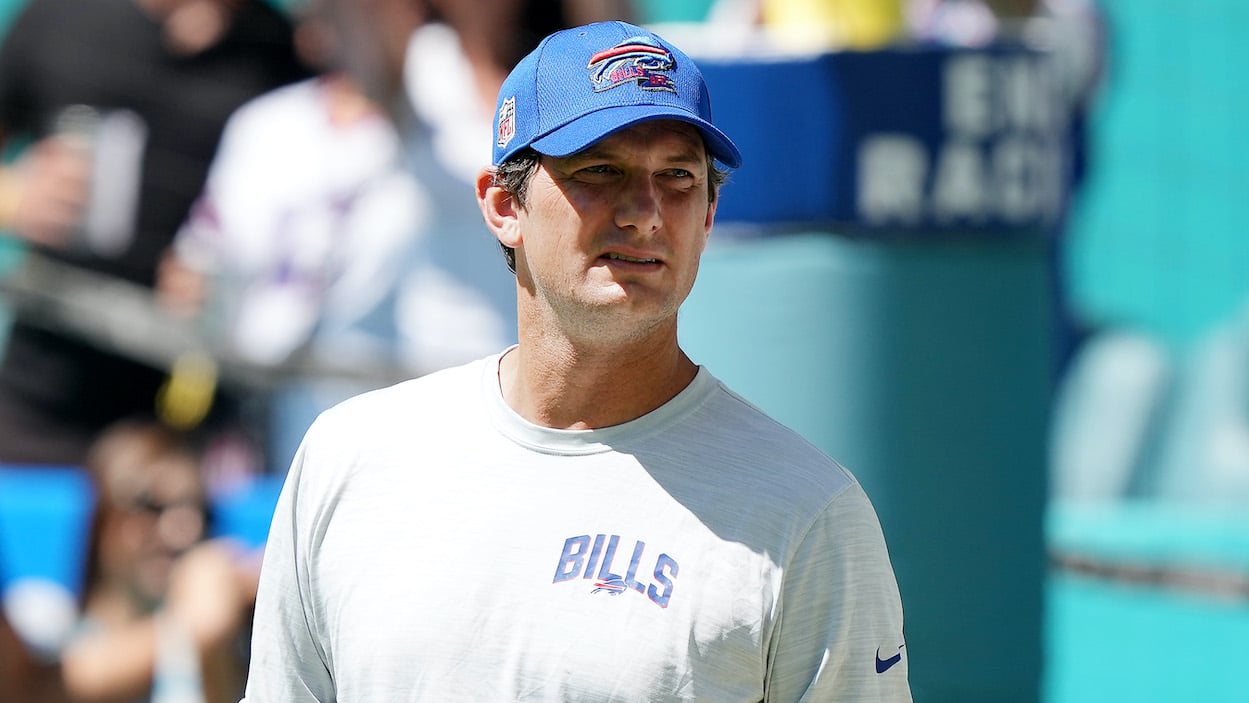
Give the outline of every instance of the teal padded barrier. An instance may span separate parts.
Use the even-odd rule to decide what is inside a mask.
[[[1200,701],[1204,703],[1243,703],[1249,696],[1242,656],[1249,648],[1249,609],[1242,603],[1198,597],[1154,587],[1124,585],[1085,576],[1057,574],[1049,582],[1048,648],[1051,653],[1046,688],[1048,703],[1104,703],[1108,701],[1130,701],[1134,703],[1175,703],[1179,701]]]
[[[706,20],[716,0],[636,0],[634,7],[640,23],[645,24],[672,22],[700,22]]]
[[[1054,503],[1047,513],[1047,537],[1056,554],[1078,558],[1102,570],[1103,575],[1056,571],[1048,582],[1046,699],[1051,703],[1100,703],[1104,701],[1132,701],[1136,703],[1171,703],[1175,701],[1201,701],[1205,703],[1242,703],[1249,694],[1241,658],[1249,649],[1249,600],[1244,590],[1249,581],[1249,514],[1237,509],[1213,509],[1142,500],[1100,504]],[[1135,576],[1130,579],[1113,576],[1116,569]]]
[[[21,262],[25,252],[24,246],[12,237],[0,231],[0,279],[12,272]],[[14,312],[4,297],[0,295],[0,354],[2,354],[8,339],[8,333],[14,318]]]
[[[916,701],[961,703],[1038,701],[1043,670],[1042,633],[1044,572],[1043,515],[1046,487],[1046,431],[1051,385],[1052,314],[1044,243],[1027,239],[956,241],[856,240],[825,232],[712,242],[681,321],[682,341],[689,353],[749,399],[801,433],[852,470],[871,495],[885,530],[904,602],[911,679]]]
[[[1108,66],[1104,88],[1091,119],[1091,170],[1089,179],[1073,213],[1067,262],[1074,301],[1084,316],[1096,324],[1124,324],[1155,333],[1172,345],[1184,345],[1233,313],[1249,298],[1249,239],[1242,235],[1248,215],[1243,189],[1243,165],[1249,157],[1249,142],[1244,139],[1245,116],[1249,114],[1249,85],[1243,68],[1249,61],[1249,44],[1243,40],[1249,25],[1249,4],[1239,0],[1099,0],[1110,26]]]
[[[13,18],[26,4],[26,0],[0,0],[0,35],[4,32]]]
[[[1062,553],[1080,554],[1104,563],[1121,563],[1209,569],[1228,569],[1249,575],[1249,514],[1237,507],[1227,506],[1216,508],[1194,505],[1178,505],[1151,498],[1103,503],[1084,503],[1072,501],[1055,501],[1047,511],[1047,540],[1053,549]]]

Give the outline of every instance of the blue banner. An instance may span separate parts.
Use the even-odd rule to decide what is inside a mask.
[[[1071,121],[1050,54],[1013,45],[978,49],[920,47],[868,52],[840,52],[800,58],[698,58],[714,98],[715,120],[741,148],[744,165],[731,176],[718,215],[718,222],[770,225],[833,226],[882,233],[999,233],[1047,231],[1062,219],[1071,185]]]

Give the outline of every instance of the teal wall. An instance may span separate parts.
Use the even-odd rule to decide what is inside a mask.
[[[0,32],[7,27],[13,16],[17,12],[25,5],[25,0],[0,0]]]
[[[640,21],[645,24],[663,22],[697,22],[706,19],[716,0],[634,0],[634,7]]]
[[[1067,260],[1073,301],[1086,319],[1098,324],[1131,324],[1153,333],[1175,346],[1186,345],[1249,300],[1249,238],[1242,232],[1249,218],[1244,172],[1249,156],[1245,127],[1249,112],[1249,81],[1243,69],[1249,62],[1249,3],[1237,0],[1100,0],[1111,24],[1107,81],[1092,122],[1092,173],[1074,212]]]

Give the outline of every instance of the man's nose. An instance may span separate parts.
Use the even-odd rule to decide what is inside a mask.
[[[648,233],[659,229],[662,223],[661,202],[660,195],[654,182],[650,177],[637,176],[626,179],[621,185],[616,210],[616,222],[619,227],[627,229],[634,229],[640,232]]]

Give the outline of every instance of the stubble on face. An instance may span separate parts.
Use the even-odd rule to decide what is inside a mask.
[[[614,343],[655,334],[660,329],[675,332],[676,312],[691,290],[715,210],[709,201],[706,152],[697,130],[686,123],[664,120],[644,123],[613,134],[580,153],[564,158],[544,157],[532,181],[523,224],[524,242],[518,274],[535,313],[549,314],[567,335]]]

